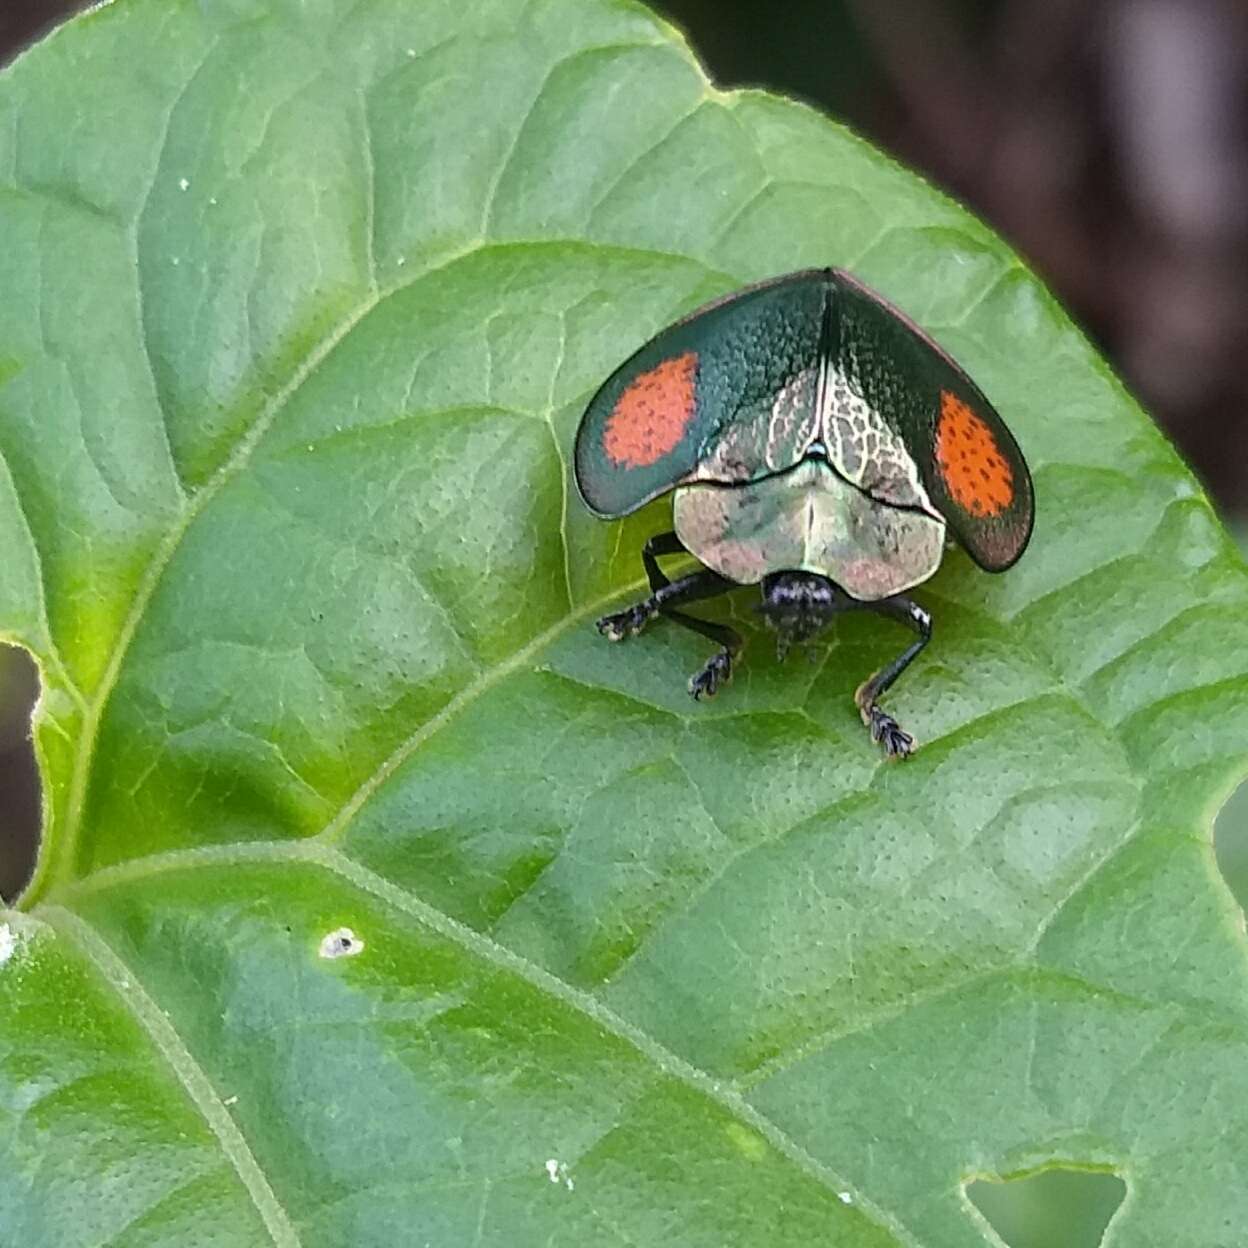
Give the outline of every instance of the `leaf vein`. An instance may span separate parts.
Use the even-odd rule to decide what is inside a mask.
[[[138,977],[95,929],[75,913],[58,906],[44,908],[43,917],[81,951],[152,1042],[178,1080],[235,1171],[254,1204],[276,1248],[301,1248],[299,1236],[246,1140],[202,1066],[188,1050],[167,1015],[140,984]]]
[[[474,247],[446,258],[438,265],[413,275],[400,285],[372,293],[335,326],[303,359],[282,387],[277,390],[219,468],[190,501],[163,537],[142,575],[92,701],[87,708],[72,771],[61,845],[63,861],[72,861],[80,829],[96,741],[103,712],[120,676],[121,666],[149,604],[184,535],[207,505],[243,468],[273,422],[324,361],[364,318],[384,301],[434,272],[478,250]]]
[[[495,686],[515,672],[568,629],[623,594],[636,591],[643,583],[640,579],[628,585],[617,587],[599,599],[591,601],[568,613],[499,663],[483,672],[449,701],[432,717],[425,721],[392,752],[358,788],[315,839],[331,844],[339,842],[356,815],[406,760],[414,754],[423,744]]]
[[[334,848],[325,848],[310,859],[356,887],[403,912],[468,953],[518,977],[599,1026],[605,1032],[623,1041],[651,1062],[660,1073],[699,1093],[734,1119],[761,1135],[776,1151],[805,1176],[838,1195],[848,1190],[863,1213],[909,1248],[922,1248],[913,1235],[892,1216],[877,1206],[844,1177],[811,1154],[740,1093],[678,1055],[635,1024],[617,1014],[597,997],[573,986],[520,955],[373,872]]]
[[[556,61],[543,77],[533,97],[521,118],[485,195],[480,234],[483,240],[491,234],[500,191],[527,129],[551,82],[557,73],[579,59],[605,52],[633,50],[666,46],[658,43],[633,42],[586,46]]]

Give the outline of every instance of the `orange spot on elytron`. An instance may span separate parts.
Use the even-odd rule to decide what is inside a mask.
[[[678,446],[696,409],[695,381],[698,356],[692,351],[663,362],[634,379],[619,398],[606,423],[603,438],[603,446],[609,458],[619,466],[632,468],[651,466]]]
[[[948,391],[942,391],[940,416],[936,433],[936,458],[942,477],[951,497],[968,513],[981,517],[998,515],[1009,507],[1014,498],[1013,472],[991,429],[968,405]]]

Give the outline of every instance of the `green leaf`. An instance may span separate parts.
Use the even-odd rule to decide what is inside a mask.
[[[1191,477],[1030,273],[965,212],[809,109],[755,92],[716,93],[673,31],[621,0],[121,0],[69,24],[0,80],[0,630],[38,656],[45,688],[35,721],[48,819],[38,876],[0,932],[0,1242],[55,1246],[500,1244],[971,1246],[989,1239],[964,1183],[1060,1163],[1121,1174],[1129,1190],[1107,1242],[1138,1246],[1236,1244],[1248,1219],[1248,967],[1241,919],[1214,868],[1208,824],[1248,752],[1248,574]],[[737,683],[708,708],[682,692],[706,648],[674,629],[609,648],[591,621],[641,589],[637,546],[665,523],[662,503],[615,527],[588,518],[568,484],[567,453],[582,404],[611,367],[677,314],[748,279],[827,262],[851,267],[932,330],[966,365],[1011,423],[1036,471],[1039,519],[1033,546],[1014,571],[989,578],[956,552],[919,596],[936,614],[936,640],[889,701],[925,745],[909,764],[885,767],[854,716],[852,688],[905,643],[888,624],[851,618],[832,631],[825,662],[778,666],[758,633]]]

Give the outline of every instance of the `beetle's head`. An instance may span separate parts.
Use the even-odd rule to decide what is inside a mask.
[[[819,574],[804,572],[784,572],[767,575],[762,584],[763,601],[758,608],[768,624],[777,634],[777,654],[782,661],[790,646],[810,640],[829,622],[838,609],[838,592],[832,581]]]

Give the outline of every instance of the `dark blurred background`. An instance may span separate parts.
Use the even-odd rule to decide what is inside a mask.
[[[843,121],[971,206],[1022,253],[1080,322],[1201,476],[1233,529],[1248,535],[1248,0],[842,0],[651,0],[653,6],[682,28],[721,86],[760,85],[804,99]],[[1117,1179],[1057,1171],[1020,1184],[975,1184],[972,1194],[1014,1248],[1094,1246],[1123,1191]],[[37,689],[33,669],[23,653],[0,646],[0,896],[13,896],[28,873],[38,822],[38,787],[29,741],[29,711]],[[0,0],[0,64],[76,8],[78,0]],[[1220,862],[1242,903],[1248,896],[1248,794],[1245,788],[1224,812],[1217,829]]]

